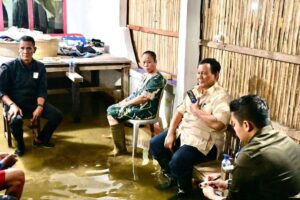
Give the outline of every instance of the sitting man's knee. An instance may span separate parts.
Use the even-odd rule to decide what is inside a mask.
[[[16,175],[17,179],[20,183],[21,184],[23,185],[25,182],[25,173],[21,170],[18,169],[16,172]]]
[[[13,168],[9,169],[10,174],[11,172],[12,181],[17,182],[18,182],[18,183],[23,185],[25,181],[25,175],[23,171],[19,169],[16,169]]]
[[[173,171],[180,171],[181,167],[181,165],[185,165],[185,163],[183,159],[180,155],[176,154],[175,153],[172,157],[171,161],[169,163],[170,167],[172,170]]]
[[[10,124],[12,126],[22,126],[23,124],[23,118],[19,115],[17,115],[17,116],[11,119]]]
[[[58,124],[63,120],[63,114],[60,110],[56,110],[56,112],[52,112],[54,113],[49,117],[49,120],[48,118],[49,123]]]

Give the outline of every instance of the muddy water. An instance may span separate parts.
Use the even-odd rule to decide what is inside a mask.
[[[50,101],[64,112],[65,116],[63,123],[55,133],[52,140],[57,146],[51,149],[43,149],[32,146],[33,135],[28,131],[25,135],[25,141],[27,149],[26,153],[17,163],[15,167],[25,170],[26,177],[26,182],[23,194],[22,199],[27,200],[33,200],[37,199],[48,200],[65,200],[69,199],[76,200],[105,199],[113,200],[118,199],[147,200],[155,200],[166,199],[172,195],[174,191],[162,192],[157,190],[153,187],[159,179],[159,167],[151,161],[146,165],[142,165],[142,156],[140,152],[136,157],[134,166],[130,155],[115,157],[109,157],[105,155],[112,149],[109,128],[105,117],[105,111],[107,104],[101,96],[89,95],[86,94],[82,96],[82,122],[76,125],[72,122],[70,102],[70,97],[62,95],[60,96],[50,96]],[[14,149],[8,149],[5,140],[0,139],[1,150],[13,153]],[[131,129],[127,129],[127,132],[131,133]],[[1,131],[3,125],[1,122]]]

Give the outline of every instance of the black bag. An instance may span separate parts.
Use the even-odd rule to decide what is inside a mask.
[[[76,49],[81,53],[86,53],[84,52],[92,53],[96,53],[95,49],[94,49],[90,46],[85,46],[87,47],[82,46],[78,46],[80,45],[76,46]]]

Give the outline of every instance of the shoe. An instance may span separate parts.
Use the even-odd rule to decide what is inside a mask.
[[[159,190],[166,190],[170,188],[171,188],[176,185],[177,182],[175,178],[171,176],[164,174],[167,180],[166,181],[166,182],[159,184],[158,184],[154,187]]]
[[[24,155],[25,151],[25,149],[21,149],[17,148],[14,153],[15,154],[19,157],[22,157]]]
[[[176,194],[168,199],[169,200],[186,200],[190,199],[191,195],[191,193],[189,192],[184,191],[180,189],[179,189],[177,193],[178,194]]]
[[[33,144],[34,146],[46,148],[53,148],[55,145],[53,143],[47,142],[49,143],[45,143],[35,140],[34,139]]]

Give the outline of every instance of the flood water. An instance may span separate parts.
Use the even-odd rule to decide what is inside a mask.
[[[109,157],[105,154],[112,150],[112,143],[105,110],[108,105],[107,99],[100,94],[82,94],[81,99],[81,115],[82,119],[81,123],[73,123],[71,113],[71,97],[67,95],[53,95],[49,97],[49,101],[63,111],[65,116],[63,123],[54,134],[52,141],[56,144],[55,148],[47,149],[38,148],[32,146],[33,134],[29,131],[25,132],[26,154],[16,163],[15,167],[25,171],[26,181],[22,199],[27,200],[33,200],[37,199],[48,200],[65,200],[69,199],[76,200],[105,199],[159,200],[169,198],[175,191],[175,189],[171,191],[158,191],[153,187],[160,179],[159,168],[157,164],[151,160],[148,164],[142,166],[142,156],[140,152],[137,154],[133,167],[133,162],[131,158],[131,154],[123,156],[113,157]],[[8,148],[5,139],[0,139],[1,151],[13,153],[14,149]],[[130,135],[132,130],[128,127],[126,130]],[[3,130],[3,124],[1,123],[1,130]],[[131,146],[126,147],[131,151]]]

